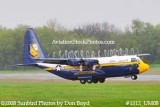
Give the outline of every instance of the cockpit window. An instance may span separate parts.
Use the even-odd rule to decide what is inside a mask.
[[[137,61],[136,58],[131,58],[131,62],[136,62]]]

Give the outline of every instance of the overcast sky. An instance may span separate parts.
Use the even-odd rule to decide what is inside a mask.
[[[153,23],[151,24],[157,25],[155,24],[160,24],[160,0],[0,0],[0,25],[10,28],[14,28],[15,27],[19,24],[25,24],[29,25],[33,27],[37,26],[41,26],[45,25],[47,20],[56,18],[61,24],[68,28],[72,28],[79,25],[87,23],[100,22],[100,23],[106,21],[112,24],[123,29],[125,26],[130,25],[132,20],[137,18],[143,21]]]

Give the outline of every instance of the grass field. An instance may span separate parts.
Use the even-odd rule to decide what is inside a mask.
[[[160,81],[127,81],[109,80],[107,81],[103,84],[88,84],[82,85],[77,81],[70,81],[62,79],[62,80],[57,79],[49,80],[40,80],[8,79],[0,79],[0,101],[8,101],[12,100],[17,101],[37,101],[54,102],[59,101],[63,102],[67,101],[75,103],[78,101],[84,102],[88,102],[89,100],[89,105],[84,107],[119,107],[128,106],[130,105],[126,105],[127,100],[132,102],[133,105],[134,101],[140,101],[143,106],[143,101],[158,101],[160,107]],[[44,72],[45,74],[45,71],[39,70],[31,70],[27,71],[0,71],[0,74],[5,74],[24,73],[40,73]],[[150,67],[151,69],[145,73],[143,74],[148,75],[159,75],[160,73],[160,66],[158,65],[151,65]],[[61,107],[83,107],[82,105],[73,105],[68,106],[63,104],[63,106]],[[151,107],[147,105],[146,105],[146,107]],[[7,107],[11,107],[13,106],[9,106]],[[59,107],[61,106],[57,106],[55,107]],[[0,107],[2,106],[1,104]],[[37,106],[40,107],[42,106]],[[48,106],[43,106],[46,107]]]
[[[61,80],[39,81],[38,80],[34,81],[29,80],[31,81],[21,80],[23,81],[15,80],[1,80],[0,83],[0,99],[1,101],[5,100],[28,101],[50,101],[54,102],[59,101],[69,101],[71,102],[82,101],[86,102],[89,101],[90,105],[85,107],[117,107],[121,107],[126,106],[126,101],[159,101],[160,103],[160,82],[140,82],[135,81],[131,82],[117,81],[108,81],[103,84],[88,84],[82,85],[78,83],[80,82],[73,82]],[[75,105],[77,106],[70,106],[73,107],[83,107],[81,106]]]

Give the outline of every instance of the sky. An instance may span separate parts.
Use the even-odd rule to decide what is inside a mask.
[[[77,26],[85,24],[99,22],[97,23],[107,22],[116,26],[123,29],[125,27],[130,25],[133,19],[139,19],[145,22],[149,22],[155,25],[160,24],[160,13],[159,15],[160,7],[160,0],[0,0],[0,25],[1,25],[8,28],[15,28],[17,25],[22,24],[30,25],[32,27],[42,26],[46,25],[46,22],[51,19],[57,19],[59,23],[68,28],[71,29]]]

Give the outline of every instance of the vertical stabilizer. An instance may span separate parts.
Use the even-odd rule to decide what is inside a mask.
[[[25,33],[24,38],[24,50],[23,59],[23,63],[26,64],[35,63],[35,60],[33,59],[38,58],[47,58],[46,54],[43,49],[33,29],[32,28],[28,28]]]

